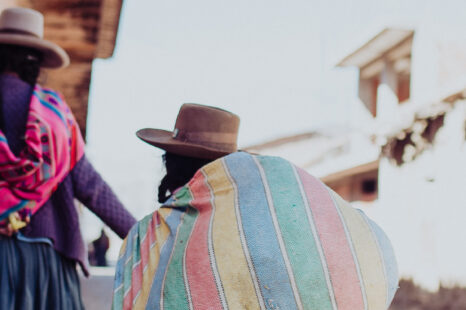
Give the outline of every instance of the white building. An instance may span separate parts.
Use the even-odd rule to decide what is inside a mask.
[[[390,237],[398,258],[401,277],[411,277],[424,286],[435,290],[440,281],[447,283],[466,283],[466,215],[466,40],[455,40],[455,30],[460,39],[465,35],[458,29],[442,29],[433,24],[413,30],[385,29],[362,46],[339,62],[338,67],[359,67],[359,104],[367,108],[356,116],[352,114],[347,127],[335,128],[284,138],[248,148],[254,152],[285,157],[319,177],[346,199],[362,209],[382,226]]]

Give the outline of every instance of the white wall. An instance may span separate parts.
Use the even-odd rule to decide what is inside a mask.
[[[440,281],[448,283],[455,282],[466,284],[466,251],[463,246],[466,242],[466,147],[465,139],[466,101],[456,103],[454,109],[447,114],[444,125],[439,131],[433,146],[412,162],[397,167],[386,159],[381,160],[379,174],[379,200],[370,207],[361,207],[384,228],[392,240],[399,262],[400,271],[403,276],[410,277],[424,286],[435,290]],[[426,14],[416,25],[412,53],[411,97],[409,103],[398,107],[398,115],[386,117],[381,116],[377,121],[379,126],[390,126],[395,129],[410,122],[416,110],[421,110],[425,107],[466,86],[466,34],[454,19],[435,22],[435,15]],[[393,96],[388,87],[382,85],[379,89],[378,106],[393,101]],[[379,109],[379,113],[383,113],[385,109]]]
[[[440,281],[448,283],[458,282],[466,285],[466,203],[466,148],[465,137],[466,101],[457,102],[454,109],[447,114],[444,127],[439,130],[433,147],[425,152],[414,161],[398,167],[384,159],[380,162],[379,179],[379,200],[371,207],[362,207],[366,212],[384,228],[392,241],[398,259],[400,272],[403,276],[412,277],[416,281],[429,288],[435,289]]]

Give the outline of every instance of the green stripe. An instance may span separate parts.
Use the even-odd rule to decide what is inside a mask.
[[[306,213],[306,206],[303,200],[298,182],[291,164],[280,158],[274,157],[258,157],[260,163],[264,169],[269,186],[277,218],[287,253],[292,268],[296,283],[302,302],[304,309],[332,309],[332,305],[327,287],[327,283],[316,242]]]
[[[138,229],[136,242],[134,244],[133,249],[132,267],[134,268],[137,263],[141,261],[141,245],[143,242],[142,238],[148,238],[150,237],[146,235],[149,225],[152,225],[152,216],[146,216],[145,218],[141,220],[138,224]],[[132,269],[131,271],[131,277],[132,275]]]
[[[188,207],[183,218],[175,245],[175,248],[167,271],[164,289],[163,288],[164,309],[189,309],[189,305],[187,297],[187,291],[185,285],[183,273],[183,259],[187,244],[199,212],[195,208]],[[189,199],[191,196],[188,190],[183,193],[183,199]],[[185,197],[189,194],[189,198]]]
[[[151,236],[147,236],[147,232],[148,230],[149,224],[154,226],[155,228],[155,222],[153,222],[153,217],[151,213],[151,216],[147,216],[138,223],[138,232],[139,236],[146,237],[144,238],[148,238]],[[141,244],[142,242],[144,240],[141,240]]]
[[[114,292],[112,306],[111,310],[118,310],[123,308],[123,290],[121,289],[119,290]]]
[[[112,310],[119,310],[123,308],[123,301],[124,295],[123,286],[121,289],[117,290],[116,289],[118,288],[114,287],[113,297],[112,302]]]

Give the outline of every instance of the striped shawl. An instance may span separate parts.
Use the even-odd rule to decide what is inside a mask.
[[[256,156],[241,152],[221,158],[200,169],[189,183],[168,200],[160,209],[142,220],[132,228],[123,245],[117,265],[114,286],[113,309],[317,309],[321,310],[334,309],[387,309],[394,295],[398,283],[396,263],[390,243],[383,231],[360,211],[353,208],[317,179],[280,157]]]

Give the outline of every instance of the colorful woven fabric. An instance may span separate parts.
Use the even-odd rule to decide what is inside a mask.
[[[66,176],[76,163],[84,155],[84,142],[76,122],[68,106],[59,94],[51,90],[36,85],[31,98],[25,136],[26,148],[17,156],[11,151],[4,133],[0,131],[0,221],[5,219],[11,214],[17,212],[23,218],[28,215],[35,213],[49,198],[58,185]]]
[[[336,309],[387,309],[395,293],[398,283],[396,263],[390,243],[383,231],[360,211],[353,208],[317,179],[281,158],[251,155],[240,151],[217,160],[199,170],[191,181],[168,200],[162,208],[142,220],[132,228],[122,247],[116,270],[114,289],[113,309]]]

